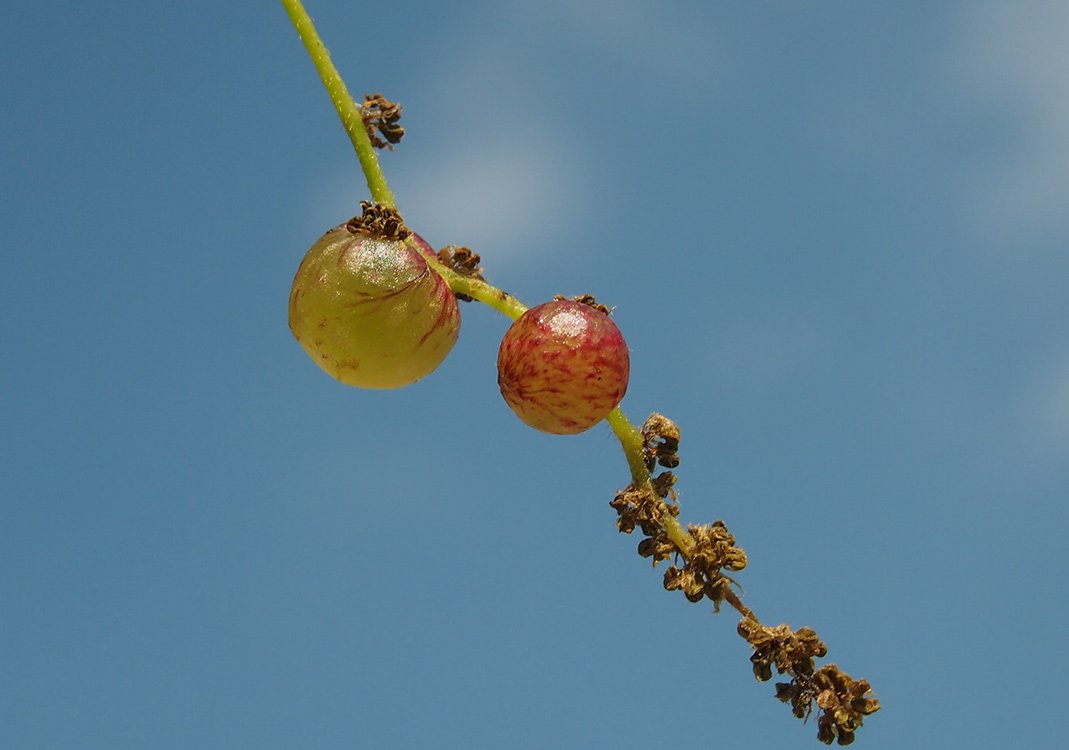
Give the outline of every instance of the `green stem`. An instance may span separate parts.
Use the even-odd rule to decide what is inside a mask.
[[[342,78],[332,62],[328,51],[319,36],[310,17],[299,0],[280,0],[316,68],[355,150],[374,203],[396,209],[396,203],[378,160],[377,154],[366,131],[360,109],[353,100]]]
[[[696,543],[693,538],[689,533],[682,525],[675,516],[668,514],[661,521],[661,526],[683,556],[689,559]]]
[[[513,320],[515,320],[528,310],[527,306],[514,296],[497,288],[482,280],[460,274],[442,263],[428,259],[428,263],[445,279],[452,291],[472,298],[489,306]]]
[[[627,418],[617,406],[606,418],[606,420],[616,435],[625,454],[635,486],[641,486],[650,482],[650,473],[645,464],[644,449],[644,440],[639,430]]]

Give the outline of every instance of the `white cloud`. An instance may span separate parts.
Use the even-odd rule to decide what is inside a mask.
[[[543,80],[521,51],[502,49],[503,41],[490,36],[473,45],[451,48],[426,70],[426,79],[409,95],[418,105],[421,122],[408,117],[414,133],[400,148],[398,159],[388,161],[391,184],[407,220],[437,248],[450,243],[468,245],[491,261],[494,274],[547,233],[563,232],[578,219],[568,209],[584,191],[584,178],[576,151],[580,146],[560,137],[561,113],[552,104],[552,81]],[[558,245],[541,243],[539,254],[553,253]],[[418,137],[420,156],[413,158],[414,142]]]
[[[968,87],[983,106],[980,116],[1011,125],[1012,141],[980,172],[969,197],[973,214],[984,223],[1021,230],[1063,229],[1069,219],[1069,43],[1069,5],[1061,0],[1020,4],[993,2],[963,6],[969,10],[959,47],[950,52],[952,73]]]
[[[1040,376],[1032,389],[1031,407],[1027,411],[1032,430],[1043,443],[1061,453],[1069,452],[1069,346],[1066,346],[1062,356],[1054,360]]]
[[[498,142],[470,139],[463,150],[448,151],[415,168],[399,171],[395,187],[407,218],[437,247],[451,243],[470,245],[476,251],[493,257],[495,270],[515,256],[516,249],[530,246],[531,238],[556,227],[558,231],[572,221],[566,211],[580,180],[573,173],[565,154],[537,134],[525,134],[515,126],[499,126],[504,135]],[[551,253],[555,245],[550,243],[544,249]]]
[[[562,236],[577,219],[568,209],[577,198],[583,182],[559,147],[539,142],[540,137],[507,129],[500,142],[468,141],[463,150],[446,151],[430,159],[397,161],[387,165],[389,181],[407,221],[433,245],[464,244],[492,259],[495,273],[547,232]],[[359,201],[367,198],[367,190],[354,157],[319,180],[299,211],[305,222],[321,232],[359,212]],[[538,242],[539,257],[567,250],[567,243],[548,243]]]
[[[462,49],[428,69],[425,82],[405,96],[414,108],[402,121],[411,131],[395,154],[382,154],[383,167],[405,219],[435,247],[463,243],[492,260],[494,274],[545,231],[562,233],[577,219],[567,210],[582,193],[584,180],[569,143],[554,139],[560,130],[559,112],[541,105],[544,100],[524,66],[490,46]],[[358,201],[368,196],[354,156],[336,172],[325,177],[310,200],[318,212],[345,218],[358,211]],[[539,254],[552,253],[558,245],[542,245]],[[480,103],[493,103],[480,112]]]

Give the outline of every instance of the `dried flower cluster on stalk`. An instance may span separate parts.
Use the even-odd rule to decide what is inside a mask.
[[[709,599],[717,612],[725,601],[743,615],[737,630],[753,649],[751,660],[755,677],[760,681],[770,681],[773,669],[791,680],[776,684],[776,698],[791,705],[794,716],[806,720],[815,708],[819,709],[817,738],[825,744],[851,745],[864,717],[880,709],[878,700],[872,697],[868,680],[855,680],[832,663],[816,669],[814,659],[826,656],[827,648],[814,631],[804,626],[796,631],[786,625],[766,626],[743,604],[727,571],[741,571],[747,564],[747,556],[721,519],[710,525],[687,525],[685,536],[676,518],[680,513],[674,488],[676,476],[667,469],[638,486],[634,483],[617,493],[610,505],[618,512],[617,528],[625,534],[640,528],[644,535],[637,552],[657,564],[671,558],[673,562],[664,573],[665,590],[680,590],[691,603]],[[647,471],[652,472],[657,465],[671,470],[679,465],[679,429],[671,420],[654,412],[642,427],[643,457]]]
[[[617,493],[610,505],[618,512],[617,529],[626,534],[640,528],[643,534],[637,552],[655,565],[671,559],[662,579],[666,591],[680,590],[691,603],[709,599],[717,612],[725,601],[742,615],[737,632],[752,647],[751,661],[755,677],[761,682],[771,680],[773,671],[790,679],[776,684],[776,698],[791,706],[793,715],[805,721],[817,708],[817,738],[825,744],[851,745],[865,717],[880,709],[867,680],[855,680],[832,663],[816,668],[815,659],[825,657],[828,649],[813,630],[805,627],[795,630],[786,625],[765,626],[742,601],[730,574],[746,568],[748,558],[723,521],[683,527],[677,519],[680,512],[675,489],[680,433],[676,423],[654,412],[642,427],[642,465],[632,463],[633,483]],[[359,110],[363,126],[374,148],[392,150],[406,132],[399,122],[403,107],[378,94],[368,94]],[[403,240],[411,234],[396,209],[363,201],[361,216],[352,218],[345,226],[352,234]],[[465,247],[449,246],[438,252],[438,260],[458,274],[484,282],[479,255]],[[572,298],[607,314],[611,311],[588,296]],[[471,302],[471,297],[455,292],[459,299]],[[664,471],[652,474],[659,465]]]

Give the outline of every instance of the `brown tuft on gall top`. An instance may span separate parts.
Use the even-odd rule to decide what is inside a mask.
[[[361,201],[362,215],[352,217],[344,226],[351,234],[368,236],[388,240],[404,240],[412,234],[411,230],[406,226],[399,212],[394,208],[366,201]]]

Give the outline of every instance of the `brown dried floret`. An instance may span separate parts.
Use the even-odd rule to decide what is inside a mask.
[[[689,525],[688,530],[696,543],[689,554],[691,564],[712,571],[717,571],[721,568],[737,571],[744,569],[748,563],[745,551],[736,545],[734,534],[730,533],[722,520],[718,520],[710,525]]]
[[[612,309],[605,305],[598,303],[595,297],[590,294],[585,294],[569,298],[562,295],[555,295],[554,300],[568,300],[589,306],[607,315],[611,314]]]
[[[398,124],[403,108],[400,104],[389,101],[379,93],[366,94],[360,112],[364,126],[373,146],[380,149],[385,148],[393,151],[393,145],[399,143],[405,133],[405,129]]]
[[[390,240],[403,240],[412,233],[405,224],[399,212],[394,208],[373,203],[365,200],[361,202],[362,215],[351,218],[346,224],[346,228],[350,233],[358,235],[367,235]]]
[[[480,256],[469,248],[462,246],[448,245],[438,252],[438,258],[443,264],[448,266],[458,273],[465,276],[485,280],[482,274],[484,269],[480,266],[481,260]]]
[[[638,553],[643,557],[651,558],[654,565],[669,558],[679,551],[665,531],[663,524],[665,517],[678,515],[679,510],[678,506],[667,504],[659,496],[651,483],[637,489],[633,484],[618,492],[610,504],[618,513],[617,526],[621,532],[630,534],[637,528],[641,529],[645,537],[638,545]]]
[[[841,745],[851,744],[855,738],[856,731],[862,726],[864,717],[878,711],[880,707],[878,699],[870,697],[871,687],[867,680],[854,680],[834,664],[824,665],[810,676],[798,675],[788,683],[777,683],[776,688],[776,697],[792,706],[792,713],[799,718],[807,718],[812,712],[814,702],[821,711],[818,721],[818,739],[829,746],[833,741]]]
[[[795,632],[786,625],[767,627],[753,618],[744,618],[738,625],[739,634],[748,641],[754,650],[751,660],[756,678],[761,681],[770,680],[773,665],[778,673],[791,675],[791,681],[776,684],[776,698],[791,705],[793,715],[803,719],[811,715],[814,703],[822,711],[818,721],[818,739],[827,744],[847,745],[853,742],[856,731],[861,727],[864,717],[879,710],[879,701],[870,695],[871,687],[867,680],[856,681],[832,663],[815,670],[814,659],[825,656],[828,649],[813,630],[804,627]]]
[[[664,589],[669,590],[682,590],[687,599],[692,602],[696,602],[705,597],[707,582],[697,570],[685,565],[681,567],[672,564],[664,573]]]
[[[738,599],[731,594],[731,587],[734,583],[733,579],[723,573],[721,569],[740,570],[745,567],[747,561],[745,552],[735,545],[735,540],[721,520],[711,525],[688,525],[688,532],[695,543],[687,552],[685,561],[680,565],[673,565],[665,572],[664,585],[667,590],[682,590],[689,601],[696,602],[704,598],[711,600],[717,610],[724,599],[731,598],[733,602]]]
[[[775,666],[778,673],[787,673],[802,677],[811,676],[814,672],[814,658],[824,656],[827,652],[827,648],[812,629],[804,627],[796,632],[784,624],[773,627],[766,626],[752,618],[743,618],[738,625],[738,632],[754,649],[751,660],[755,677],[760,681],[766,681],[772,678],[771,667]]]
[[[677,551],[675,546],[668,537],[662,534],[655,537],[648,537],[643,539],[638,546],[638,554],[643,557],[652,558],[654,565],[673,556]]]
[[[480,266],[481,258],[468,247],[448,245],[437,253],[439,261],[461,275],[480,280],[485,281],[483,274],[484,269]],[[470,302],[474,298],[461,293],[456,293],[457,298],[463,301]]]
[[[678,453],[680,437],[680,432],[678,427],[673,421],[658,413],[652,413],[642,427],[643,445],[643,453],[647,468],[651,471],[656,463],[666,468],[675,468],[679,463]]]
[[[674,488],[677,478],[672,472],[666,470],[650,480],[656,494],[667,502],[669,502],[668,498],[671,497],[671,502],[674,502],[679,498]],[[679,515],[677,507],[675,515]]]
[[[674,515],[669,507],[656,495],[651,486],[636,488],[633,484],[618,492],[610,504],[618,513],[617,527],[622,533],[631,533],[637,526],[648,536],[655,536],[662,531],[661,522],[666,513]]]

